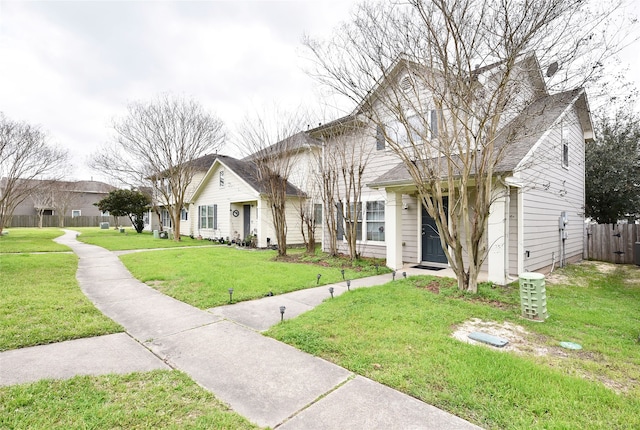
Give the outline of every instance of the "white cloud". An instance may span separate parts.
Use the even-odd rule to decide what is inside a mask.
[[[86,178],[93,174],[83,165],[84,158],[110,137],[110,119],[126,112],[127,102],[149,99],[161,92],[171,92],[193,96],[208,109],[217,113],[231,129],[248,112],[255,112],[275,103],[287,107],[317,103],[316,83],[301,70],[301,38],[304,33],[326,38],[339,22],[347,19],[353,0],[263,1],[78,1],[24,2],[1,0],[0,5],[0,108],[8,117],[42,125],[50,133],[52,140],[68,147],[74,155],[74,163],[78,168],[71,176]],[[635,80],[640,80],[636,47],[627,50],[629,59],[636,61]],[[639,0],[632,0],[637,14]]]

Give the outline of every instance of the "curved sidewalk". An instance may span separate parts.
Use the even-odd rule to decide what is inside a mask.
[[[67,231],[57,241],[70,247],[79,257],[77,277],[82,290],[102,312],[124,327],[128,334],[170,366],[185,372],[237,412],[259,425],[282,429],[325,429],[338,428],[361,429],[391,428],[406,429],[478,429],[475,425],[397,391],[263,335],[259,332],[280,321],[279,306],[286,305],[285,317],[289,318],[312,308],[329,296],[328,285],[321,287],[203,311],[164,295],[133,278],[115,254],[102,248],[77,241],[75,232]],[[352,281],[352,288],[382,284],[392,279],[390,274]],[[346,286],[335,284],[334,296],[346,291]]]

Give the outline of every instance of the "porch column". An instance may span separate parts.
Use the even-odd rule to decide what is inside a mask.
[[[490,209],[487,229],[488,253],[487,257],[488,275],[488,280],[499,285],[506,285],[505,272],[506,268],[505,263],[506,258],[505,253],[507,249],[506,243],[505,228],[506,205],[507,201],[504,188],[500,187],[494,191],[496,195]]]
[[[386,263],[388,267],[394,270],[401,269],[403,265],[402,246],[402,194],[397,192],[387,191],[386,193],[385,226],[386,258]]]

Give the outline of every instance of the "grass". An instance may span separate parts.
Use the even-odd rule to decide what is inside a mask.
[[[177,371],[155,371],[144,373],[134,373],[126,375],[112,375],[96,377],[82,376],[63,381],[55,380],[43,380],[35,383],[0,388],[0,428],[61,429],[91,429],[106,428],[145,429],[151,428],[236,429],[254,429],[258,428],[217,400],[213,395],[197,385],[184,374]]]
[[[425,277],[407,279],[368,289],[359,289],[325,302],[315,309],[269,329],[268,335],[434,405],[486,428],[535,429],[631,429],[640,428],[640,346],[637,341],[640,328],[640,269],[630,266],[619,267],[603,275],[594,264],[586,263],[565,269],[563,283],[546,286],[550,318],[544,323],[530,322],[519,317],[518,285],[492,288],[483,286],[478,297],[458,293],[452,280]],[[472,318],[499,322],[508,321],[523,326],[530,333],[527,338],[547,349],[548,355],[538,356],[499,351],[495,349],[463,343],[450,337],[456,326]],[[584,349],[580,351],[563,350],[556,345],[565,339],[581,343]]]
[[[234,288],[233,297],[234,302],[259,298],[271,293],[279,294],[316,286],[318,282],[317,275],[321,275],[319,286],[342,281],[341,270],[345,269],[345,279],[352,279],[375,275],[376,269],[370,260],[362,260],[352,265],[347,263],[342,259],[319,256],[306,257],[301,251],[294,252],[284,261],[276,261],[276,251],[237,249],[233,247],[219,246],[204,249],[179,249],[155,252],[134,253],[120,256],[122,261],[137,279],[147,283],[165,294],[202,309],[229,303],[229,288]],[[389,270],[380,266],[379,273],[385,273]]]
[[[119,332],[123,329],[98,311],[82,293],[75,277],[77,266],[77,256],[68,254],[0,254],[0,332],[0,351],[73,339]],[[37,239],[28,243],[38,243]]]
[[[41,229],[35,228],[13,228],[3,230],[9,234],[0,236],[0,253],[40,252],[71,251],[68,247],[57,243],[51,240],[64,234],[63,230],[56,228],[45,228]]]
[[[183,236],[181,241],[177,242],[167,239],[156,239],[151,232],[136,233],[134,229],[130,227],[125,228],[125,233],[121,233],[116,229],[103,229],[93,227],[89,228],[73,228],[73,230],[81,233],[77,240],[87,243],[100,246],[112,251],[142,249],[167,248],[194,246],[208,246],[213,242],[193,239],[187,236]]]
[[[153,428],[252,429],[256,427],[221,403],[210,393],[179,371],[156,371],[152,372],[93,377],[81,376],[66,380],[42,380],[34,383],[0,387],[0,428],[58,429],[79,428],[115,428],[140,429]],[[33,254],[26,252],[69,251],[66,247],[53,243],[51,239],[63,233],[57,229],[12,229],[10,234],[0,239],[0,351],[122,331],[121,327],[100,313],[80,291],[75,276],[78,261],[76,255],[59,253]]]

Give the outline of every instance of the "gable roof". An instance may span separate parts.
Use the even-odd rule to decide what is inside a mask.
[[[17,183],[21,183],[30,187],[34,188],[45,184],[62,188],[66,191],[81,193],[106,194],[118,188],[104,182],[89,180],[73,181],[69,181],[45,179],[22,179],[18,178]],[[4,188],[8,179],[4,176],[0,181],[0,189]]]
[[[215,159],[208,170],[206,174],[198,185],[196,190],[191,197],[192,202],[198,197],[208,182],[210,181],[216,166],[221,165],[233,172],[237,176],[247,185],[260,194],[266,194],[268,191],[263,182],[259,180],[257,167],[254,162],[245,159],[241,160],[229,156],[216,154]],[[287,180],[286,189],[287,196],[305,196],[306,194]]]
[[[588,108],[583,88],[579,88],[565,92],[541,97],[529,106],[501,130],[496,138],[495,148],[498,150],[510,145],[496,165],[494,173],[512,172],[521,163],[544,136],[569,108],[576,106],[582,127],[585,132],[585,139],[592,133],[592,126],[590,120],[589,112],[579,112]],[[403,185],[412,183],[412,178],[405,164],[402,161],[367,185],[372,188],[397,185]],[[446,172],[447,159],[443,156],[437,158],[440,165],[440,171]],[[435,157],[432,162],[436,162]]]
[[[313,137],[306,131],[301,131],[290,136],[276,143],[247,156],[242,159],[244,161],[250,161],[261,157],[264,155],[270,155],[284,151],[285,152],[296,151],[305,148],[309,148],[315,146],[321,147],[321,142]]]

